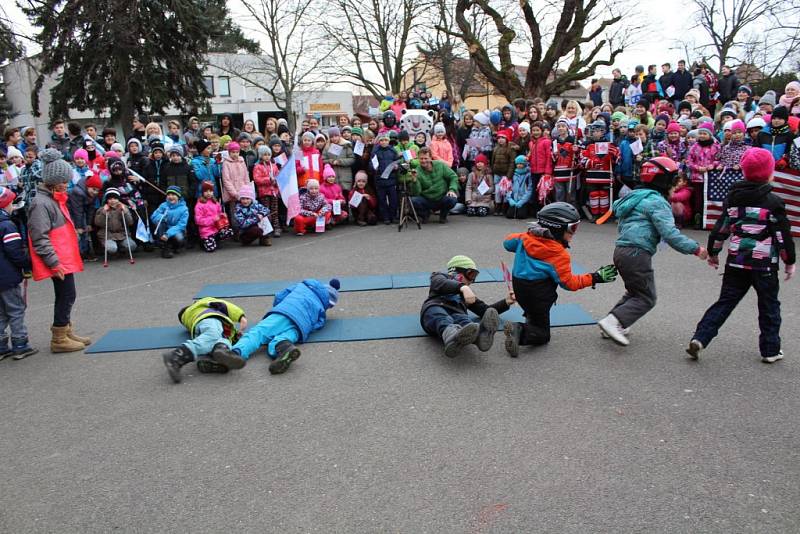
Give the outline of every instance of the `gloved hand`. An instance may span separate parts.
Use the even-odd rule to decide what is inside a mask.
[[[615,281],[618,273],[616,267],[613,265],[607,265],[600,268],[595,272],[592,275],[593,284],[602,283],[607,283]]]
[[[795,269],[796,265],[794,264],[790,264],[792,265],[785,265],[785,267],[784,271],[786,275],[785,280],[786,281],[790,280],[794,275],[795,273]]]

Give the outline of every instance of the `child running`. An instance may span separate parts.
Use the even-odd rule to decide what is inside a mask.
[[[656,247],[662,239],[674,249],[684,254],[694,254],[704,261],[708,256],[707,251],[694,240],[680,233],[675,224],[671,206],[667,199],[673,186],[679,168],[674,161],[665,157],[655,157],[641,165],[640,184],[629,194],[614,203],[612,212],[619,218],[618,237],[614,254],[614,264],[624,281],[626,292],[609,314],[597,323],[607,336],[620,345],[627,346],[629,342],[627,335],[631,326],[655,306],[656,300],[655,278],[652,266],[652,257],[656,252]]]
[[[691,359],[697,360],[701,351],[716,337],[720,328],[752,286],[758,296],[759,324],[760,330],[759,345],[762,362],[773,363],[782,359],[780,332],[781,321],[778,274],[779,258],[784,262],[785,280],[790,280],[795,272],[796,252],[783,200],[773,193],[770,183],[773,177],[774,159],[770,151],[760,148],[750,148],[744,153],[740,164],[746,181],[735,183],[724,204],[721,214],[708,238],[708,263],[716,269],[719,265],[719,254],[727,237],[731,238],[719,299],[707,310],[699,323],[687,349]]]

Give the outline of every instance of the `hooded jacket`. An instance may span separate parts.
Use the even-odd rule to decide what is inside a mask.
[[[169,238],[177,236],[178,234],[185,233],[189,217],[188,208],[183,198],[179,198],[175,204],[171,204],[169,201],[165,201],[152,213],[150,218],[153,225],[153,230],[155,233],[156,227],[165,231],[165,235]]]
[[[219,189],[220,185],[219,181],[221,177],[221,166],[212,158],[208,158],[199,154],[192,157],[191,164],[197,184],[194,185],[196,198],[202,197],[201,185],[203,181],[208,181],[214,184],[215,190],[215,195],[218,199],[220,194]]]
[[[238,200],[238,193],[242,188],[250,183],[250,179],[245,160],[240,157],[235,161],[228,157],[223,161],[222,168],[222,181],[223,187],[222,198],[223,202],[228,202]]]
[[[205,239],[215,234],[220,230],[217,225],[218,220],[223,214],[222,208],[221,204],[214,199],[206,199],[201,197],[196,204],[194,210],[194,218],[198,229],[199,237]]]
[[[300,334],[300,341],[305,342],[313,331],[321,329],[326,324],[326,311],[332,307],[327,286],[316,279],[306,279],[279,292],[274,298],[272,309],[264,317],[274,314],[282,315],[290,320],[297,328]]]
[[[23,240],[17,227],[4,209],[0,209],[0,292],[20,284],[23,279],[23,271],[31,270],[31,262],[26,253]]]
[[[422,306],[420,314],[421,324],[425,327],[422,318],[427,310],[432,307],[441,307],[451,314],[461,314],[465,315],[470,311],[479,317],[483,317],[488,308],[495,308],[499,314],[510,309],[504,299],[490,305],[478,299],[471,305],[466,304],[460,290],[465,285],[449,273],[437,272],[432,272],[430,279],[429,294]]]
[[[67,197],[66,193],[57,197],[45,185],[40,185],[28,211],[28,236],[34,281],[50,278],[54,275],[54,269],[60,265],[67,274],[83,271],[83,265],[78,244],[77,234],[71,220],[67,206]]]
[[[722,213],[709,236],[708,245],[709,254],[716,257],[722,249],[724,241],[730,237],[730,241],[726,263],[728,267],[761,271],[778,271],[779,256],[788,266],[796,262],[795,248],[783,200],[773,193],[771,184],[756,183],[744,181],[735,183],[723,204]]]
[[[646,188],[638,188],[613,204],[613,213],[619,219],[617,247],[632,247],[639,248],[652,255],[656,254],[658,244],[662,239],[674,249],[684,254],[693,254],[699,249],[699,244],[692,239],[682,234],[675,226],[671,205],[658,191]]]
[[[532,281],[549,280],[567,290],[574,291],[593,286],[592,273],[577,275],[571,272],[571,258],[567,248],[553,237],[549,230],[534,223],[528,232],[509,234],[502,244],[507,251],[516,253],[511,275],[517,278]]]

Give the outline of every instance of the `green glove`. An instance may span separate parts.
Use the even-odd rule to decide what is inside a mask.
[[[614,265],[607,265],[598,269],[596,272],[592,273],[593,283],[607,283],[615,281],[618,273]]]

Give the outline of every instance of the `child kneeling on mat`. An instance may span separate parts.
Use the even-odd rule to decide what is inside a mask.
[[[246,360],[263,345],[267,345],[267,355],[274,360],[269,367],[270,374],[280,374],[286,372],[292,363],[301,355],[295,343],[306,341],[311,333],[322,328],[326,322],[326,311],[334,307],[338,301],[339,280],[331,279],[328,284],[312,279],[306,279],[281,291],[275,296],[272,308],[257,325],[249,329],[233,347],[233,352]]]
[[[554,202],[543,207],[537,214],[538,222],[532,222],[525,233],[509,234],[503,244],[505,250],[516,253],[511,275],[513,288],[526,319],[525,323],[507,322],[504,329],[506,338],[505,347],[510,357],[517,357],[520,345],[544,345],[550,341],[550,309],[556,303],[558,286],[571,291],[575,291],[589,287],[594,288],[597,283],[614,282],[617,272],[613,265],[604,266],[593,273],[574,275],[571,270],[571,258],[568,249],[580,222],[580,215],[574,205],[564,202]]]
[[[474,343],[480,351],[487,352],[492,346],[494,337],[499,325],[499,314],[505,312],[515,301],[514,292],[509,292],[505,299],[489,305],[478,299],[470,287],[480,273],[474,261],[467,256],[457,255],[449,260],[446,273],[438,272],[431,273],[429,294],[422,306],[420,321],[426,333],[443,341],[445,356],[452,358],[458,355],[462,348]],[[479,323],[468,315],[469,310],[479,317]]]
[[[230,350],[231,343],[235,341],[247,324],[244,310],[228,301],[207,296],[180,310],[178,314],[179,321],[189,332],[192,338],[180,346],[163,355],[163,361],[172,380],[176,383],[181,383],[181,366],[196,360],[199,372],[208,373],[226,373],[231,369],[242,369],[246,361]]]

